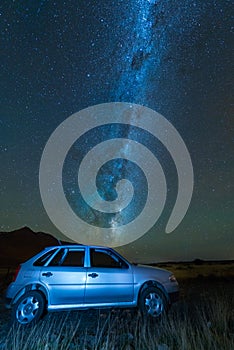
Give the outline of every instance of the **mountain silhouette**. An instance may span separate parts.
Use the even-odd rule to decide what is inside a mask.
[[[5,267],[13,267],[25,261],[39,252],[48,246],[59,245],[59,241],[53,236],[47,233],[39,232],[33,232],[29,227],[25,227],[9,232],[0,232],[0,266]],[[67,242],[61,242],[66,243],[72,244],[73,243]]]

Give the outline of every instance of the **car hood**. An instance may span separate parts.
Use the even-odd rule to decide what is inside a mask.
[[[172,272],[167,270],[156,267],[149,266],[138,264],[140,265],[132,265],[133,273],[136,275],[140,276],[155,279],[153,278],[158,278],[156,279],[162,281],[167,281]]]

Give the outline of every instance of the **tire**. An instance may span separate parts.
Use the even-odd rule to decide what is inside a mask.
[[[43,296],[40,292],[36,291],[29,291],[22,295],[13,306],[12,313],[12,323],[16,325],[33,325],[38,322],[41,318],[44,312],[45,308],[45,300]]]
[[[167,312],[168,308],[168,304],[166,300],[166,298],[162,291],[156,287],[152,286],[151,286],[142,290],[139,300],[139,307],[141,312],[144,317],[150,317],[148,318],[158,319],[162,317]]]

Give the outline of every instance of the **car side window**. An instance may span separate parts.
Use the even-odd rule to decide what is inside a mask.
[[[93,267],[97,267],[116,268],[120,268],[127,267],[121,259],[113,254],[112,256],[109,252],[100,250],[98,249],[92,248],[90,251],[91,266]]]
[[[69,250],[61,264],[62,266],[66,266],[83,267],[84,265],[84,251]]]
[[[61,249],[52,260],[49,265],[50,266],[58,266],[77,267],[83,267],[84,265],[84,260],[85,252],[84,250],[80,250],[70,249],[64,248],[66,249]]]
[[[44,266],[46,263],[50,258],[55,253],[56,249],[53,249],[44,254],[36,260],[33,264],[35,266]]]
[[[61,264],[62,259],[65,254],[65,250],[64,249],[60,249],[54,257],[50,262],[48,266],[60,266]]]

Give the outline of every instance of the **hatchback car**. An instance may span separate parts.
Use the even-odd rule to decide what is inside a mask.
[[[46,312],[54,311],[95,308],[122,308],[139,307],[143,315],[155,318],[159,318],[166,311],[172,303],[178,299],[179,289],[176,279],[172,273],[166,270],[148,266],[132,264],[111,248],[94,246],[73,245],[58,246],[48,247],[38,254],[21,265],[17,270],[13,281],[9,286],[6,292],[6,307],[11,308],[13,321],[20,324],[32,324],[39,320]]]

